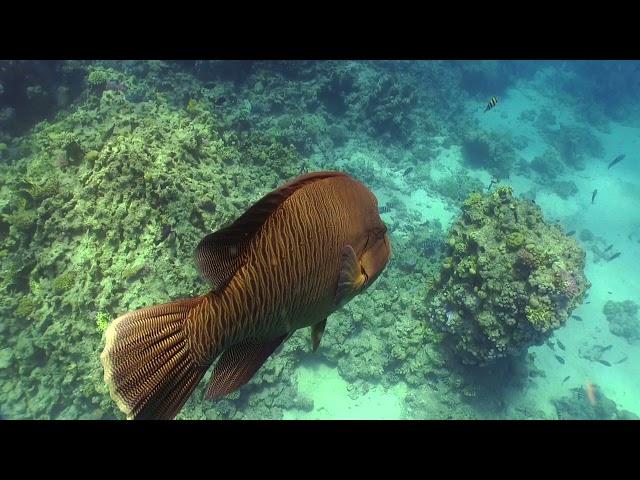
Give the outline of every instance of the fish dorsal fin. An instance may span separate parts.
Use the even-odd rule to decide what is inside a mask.
[[[315,324],[311,326],[311,330],[312,350],[313,352],[317,351],[321,341],[326,325],[326,317],[324,320]]]
[[[360,263],[352,246],[348,244],[342,248],[341,255],[341,265],[335,299],[336,304],[342,306],[356,294],[362,287],[366,281],[366,274],[363,273]]]
[[[252,206],[234,222],[230,225],[204,237],[196,248],[196,262],[203,277],[211,283],[215,291],[222,289],[231,279],[246,260],[249,243],[269,217],[282,203],[298,189],[307,184],[319,180],[327,178],[346,175],[339,172],[314,172],[297,177],[266,195]]]
[[[228,395],[244,385],[251,379],[268,358],[289,335],[284,335],[275,339],[264,342],[247,340],[231,347],[224,352],[214,368],[206,393],[206,399],[213,400]]]

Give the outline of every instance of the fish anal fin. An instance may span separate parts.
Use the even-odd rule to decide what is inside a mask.
[[[204,237],[198,245],[195,254],[197,266],[203,278],[211,283],[215,291],[219,291],[226,285],[245,262],[247,257],[247,250],[251,241],[269,217],[283,202],[297,190],[305,185],[322,179],[346,175],[339,172],[315,172],[297,177],[261,198],[230,225]]]
[[[312,350],[313,352],[317,351],[321,341],[326,325],[326,317],[324,320],[315,324],[311,326],[311,330]]]
[[[262,342],[253,340],[246,340],[227,349],[221,356],[214,368],[206,393],[206,399],[213,400],[225,396],[235,391],[247,383],[255,374],[270,356],[287,337],[286,334],[275,339]]]
[[[354,296],[362,287],[366,281],[366,277],[363,273],[355,252],[352,246],[348,244],[343,247],[341,254],[341,264],[336,293],[335,298],[336,305],[343,305]]]

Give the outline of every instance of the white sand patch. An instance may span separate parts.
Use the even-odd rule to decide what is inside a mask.
[[[406,198],[404,203],[406,204],[407,208],[419,211],[422,217],[422,221],[432,221],[436,219],[440,221],[444,229],[447,229],[455,217],[459,212],[446,204],[440,197],[430,194],[426,190],[420,189],[411,193],[410,197]]]
[[[339,374],[337,369],[318,362],[312,366],[304,365],[297,368],[298,386],[300,394],[311,398],[314,402],[314,408],[310,413],[297,410],[289,410],[284,413],[284,419],[337,419],[346,420],[369,419],[402,419],[403,401],[406,394],[406,386],[402,383],[388,390],[379,385],[374,386],[365,394],[352,399],[349,390],[349,384]]]

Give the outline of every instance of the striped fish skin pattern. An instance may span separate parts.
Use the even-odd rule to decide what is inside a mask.
[[[497,97],[493,96],[488,103],[484,111],[485,113],[491,109],[496,105],[498,100]]]
[[[231,346],[245,340],[270,340],[323,321],[341,305],[336,300],[336,290],[341,264],[341,250],[346,245],[352,245],[369,280],[358,293],[365,291],[383,270],[392,252],[385,226],[379,215],[376,198],[364,185],[348,176],[342,174],[309,183],[296,190],[269,217],[248,246],[248,258],[222,290],[213,290],[192,310],[186,323],[193,358],[201,365],[208,365],[222,352]]]

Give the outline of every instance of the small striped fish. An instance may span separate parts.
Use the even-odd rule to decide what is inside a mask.
[[[321,340],[328,316],[371,285],[385,268],[391,253],[387,229],[379,216],[376,198],[364,185],[345,174],[337,172],[317,172],[302,175],[268,194],[252,206],[230,226],[206,236],[197,247],[196,258],[202,276],[214,286],[207,295],[144,308],[126,314],[113,321],[106,332],[106,345],[101,356],[105,381],[115,402],[128,418],[174,418],[212,364],[217,359],[206,394],[209,399],[220,398],[236,390],[248,382],[275,350],[298,329],[311,326],[311,349],[316,350]]]
[[[498,101],[497,97],[493,96],[492,96],[486,107],[484,111],[485,113],[495,107]]]

